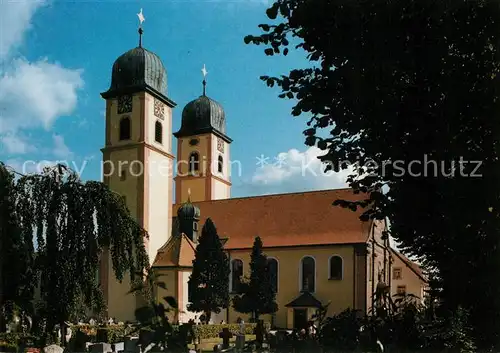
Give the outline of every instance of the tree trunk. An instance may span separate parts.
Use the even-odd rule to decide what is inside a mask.
[[[66,334],[67,330],[66,329],[66,325],[63,321],[62,323],[60,323],[61,341],[61,345],[62,347],[66,347]]]
[[[205,324],[209,324],[211,317],[211,311],[206,311],[205,316],[205,320],[206,320]]]

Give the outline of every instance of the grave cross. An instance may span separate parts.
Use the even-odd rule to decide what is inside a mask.
[[[223,349],[225,349],[229,348],[229,341],[233,336],[233,335],[229,330],[228,328],[223,328],[222,332],[219,333],[219,337],[223,339]]]

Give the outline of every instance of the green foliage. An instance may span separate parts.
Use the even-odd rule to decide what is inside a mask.
[[[391,234],[408,255],[418,257],[426,268],[436,271],[440,284],[440,298],[452,312],[461,306],[469,312],[476,340],[481,349],[500,348],[500,254],[499,240],[500,228],[500,121],[497,117],[500,110],[499,85],[500,6],[496,0],[473,1],[455,0],[344,1],[340,0],[278,0],[266,11],[271,23],[262,25],[260,36],[245,36],[245,42],[264,46],[265,55],[285,54],[293,40],[295,48],[303,49],[310,61],[310,67],[293,70],[279,77],[260,77],[268,86],[281,88],[280,98],[297,100],[291,112],[293,116],[307,115],[308,127],[304,132],[306,146],[316,146],[325,153],[319,159],[327,164],[325,169],[337,171],[353,166],[348,182],[355,191],[367,192],[371,195],[364,201],[338,200],[334,204],[352,209],[364,208],[363,220],[389,218]],[[380,192],[383,186],[389,187],[385,193]]]
[[[193,326],[193,330],[196,337],[200,339],[208,339],[217,338],[224,328],[228,328],[230,332],[234,335],[239,334],[240,331],[239,324],[210,324],[208,325],[197,325]],[[254,323],[245,324],[245,335],[253,335],[256,324]],[[270,328],[270,324],[268,323],[263,324],[268,331]]]
[[[210,321],[211,313],[220,313],[221,308],[227,308],[229,300],[229,276],[230,272],[229,263],[229,259],[224,251],[214,223],[209,217],[204,224],[196,251],[195,258],[193,262],[193,269],[188,283],[189,289],[189,299],[188,310],[192,312],[203,312],[206,318],[207,323]]]
[[[32,237],[36,235],[36,262],[29,261],[30,267],[26,272],[34,271],[41,275],[40,288],[41,305],[37,313],[47,321],[41,326],[45,335],[52,330],[55,324],[60,324],[71,319],[84,308],[100,312],[104,305],[101,291],[98,284],[97,272],[100,258],[104,249],[109,249],[109,254],[116,277],[121,281],[127,271],[133,281],[136,271],[141,271],[149,265],[147,254],[143,242],[147,234],[131,216],[124,203],[122,198],[102,183],[90,181],[83,184],[76,173],[62,165],[58,165],[53,168],[46,168],[43,173],[23,176],[14,183],[14,192],[11,196],[15,205],[15,220],[25,243],[28,260],[33,244]],[[0,185],[0,192],[4,193],[7,188]],[[3,246],[0,258],[4,257],[5,250]]]
[[[268,314],[276,312],[278,308],[276,301],[276,294],[273,287],[271,275],[268,269],[267,257],[262,251],[263,244],[260,237],[256,237],[252,249],[250,267],[250,281],[247,283],[242,283],[242,295],[233,297],[233,306],[235,310],[241,313],[251,313],[254,320],[258,320],[260,314]]]
[[[88,342],[98,342],[97,338],[96,340],[98,330],[106,330],[105,336],[107,337],[107,343],[113,344],[122,341],[127,336],[131,334],[136,330],[133,326],[129,325],[107,325],[102,327],[98,325],[82,324],[84,325],[74,325],[70,326],[76,337],[76,332],[81,332],[86,338]]]
[[[19,226],[19,220],[16,211],[16,194],[17,190],[13,175],[7,171],[4,165],[0,161],[0,332],[3,332],[7,323],[12,320],[14,315],[22,315],[25,313],[32,313],[32,309],[31,301],[33,297],[35,285],[37,282],[37,277],[33,266],[35,261],[32,234]]]
[[[337,351],[344,352],[355,351],[361,344],[361,334],[360,329],[363,324],[363,315],[354,310],[347,310],[332,317],[325,318],[319,325],[318,338],[322,345],[329,351]]]
[[[183,352],[187,350],[188,337],[185,331],[180,330],[173,327],[169,320],[168,313],[178,310],[177,302],[175,298],[168,296],[163,298],[164,303],[157,303],[155,299],[155,294],[159,288],[166,289],[165,283],[159,280],[160,276],[150,269],[147,274],[144,282],[138,283],[131,291],[131,293],[148,293],[149,300],[147,305],[136,309],[135,316],[138,323],[136,331],[140,331],[139,340],[142,347],[147,347],[150,343],[154,344],[154,349],[158,349],[162,351],[168,350],[170,352]]]

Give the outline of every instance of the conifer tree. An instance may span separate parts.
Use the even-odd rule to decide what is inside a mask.
[[[233,306],[236,311],[243,313],[251,313],[256,322],[261,314],[270,314],[275,312],[279,309],[276,303],[276,294],[272,282],[273,279],[268,267],[267,256],[262,252],[263,244],[260,237],[256,237],[253,245],[250,266],[251,273],[249,282],[242,285],[242,289],[243,295],[237,296],[233,299]]]
[[[229,300],[229,277],[230,271],[229,264],[229,260],[224,250],[215,226],[209,217],[203,227],[193,262],[193,270],[188,283],[189,291],[189,301],[188,310],[194,312],[203,312],[207,324],[210,320],[212,313],[220,313],[221,308],[227,308]]]

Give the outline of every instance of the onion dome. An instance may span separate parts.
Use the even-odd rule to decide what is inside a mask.
[[[167,86],[167,77],[166,70],[160,58],[155,54],[142,47],[136,47],[121,55],[113,64],[111,84],[109,90],[104,94],[111,95],[115,92],[130,91],[137,89],[151,88],[162,95],[166,94]]]
[[[174,133],[174,137],[184,137],[198,135],[206,133],[213,133],[229,143],[233,142],[226,134],[226,121],[224,109],[221,104],[206,95],[206,82],[204,79],[203,84],[203,94],[196,99],[188,103],[184,108],[182,112],[181,128],[178,132]]]
[[[112,69],[112,75],[110,88],[100,95],[105,99],[145,91],[160,99],[170,107],[177,105],[166,96],[167,92],[167,72],[159,56],[152,52],[142,47],[142,27],[139,31],[140,38],[138,47],[129,50],[117,58],[114,63]]]
[[[189,200],[181,205],[183,206],[179,207],[179,208],[177,212],[177,216],[180,222],[181,222],[186,219],[190,220],[195,219],[199,219],[200,217],[200,210],[197,206],[193,205],[190,201],[190,199],[188,199]]]

